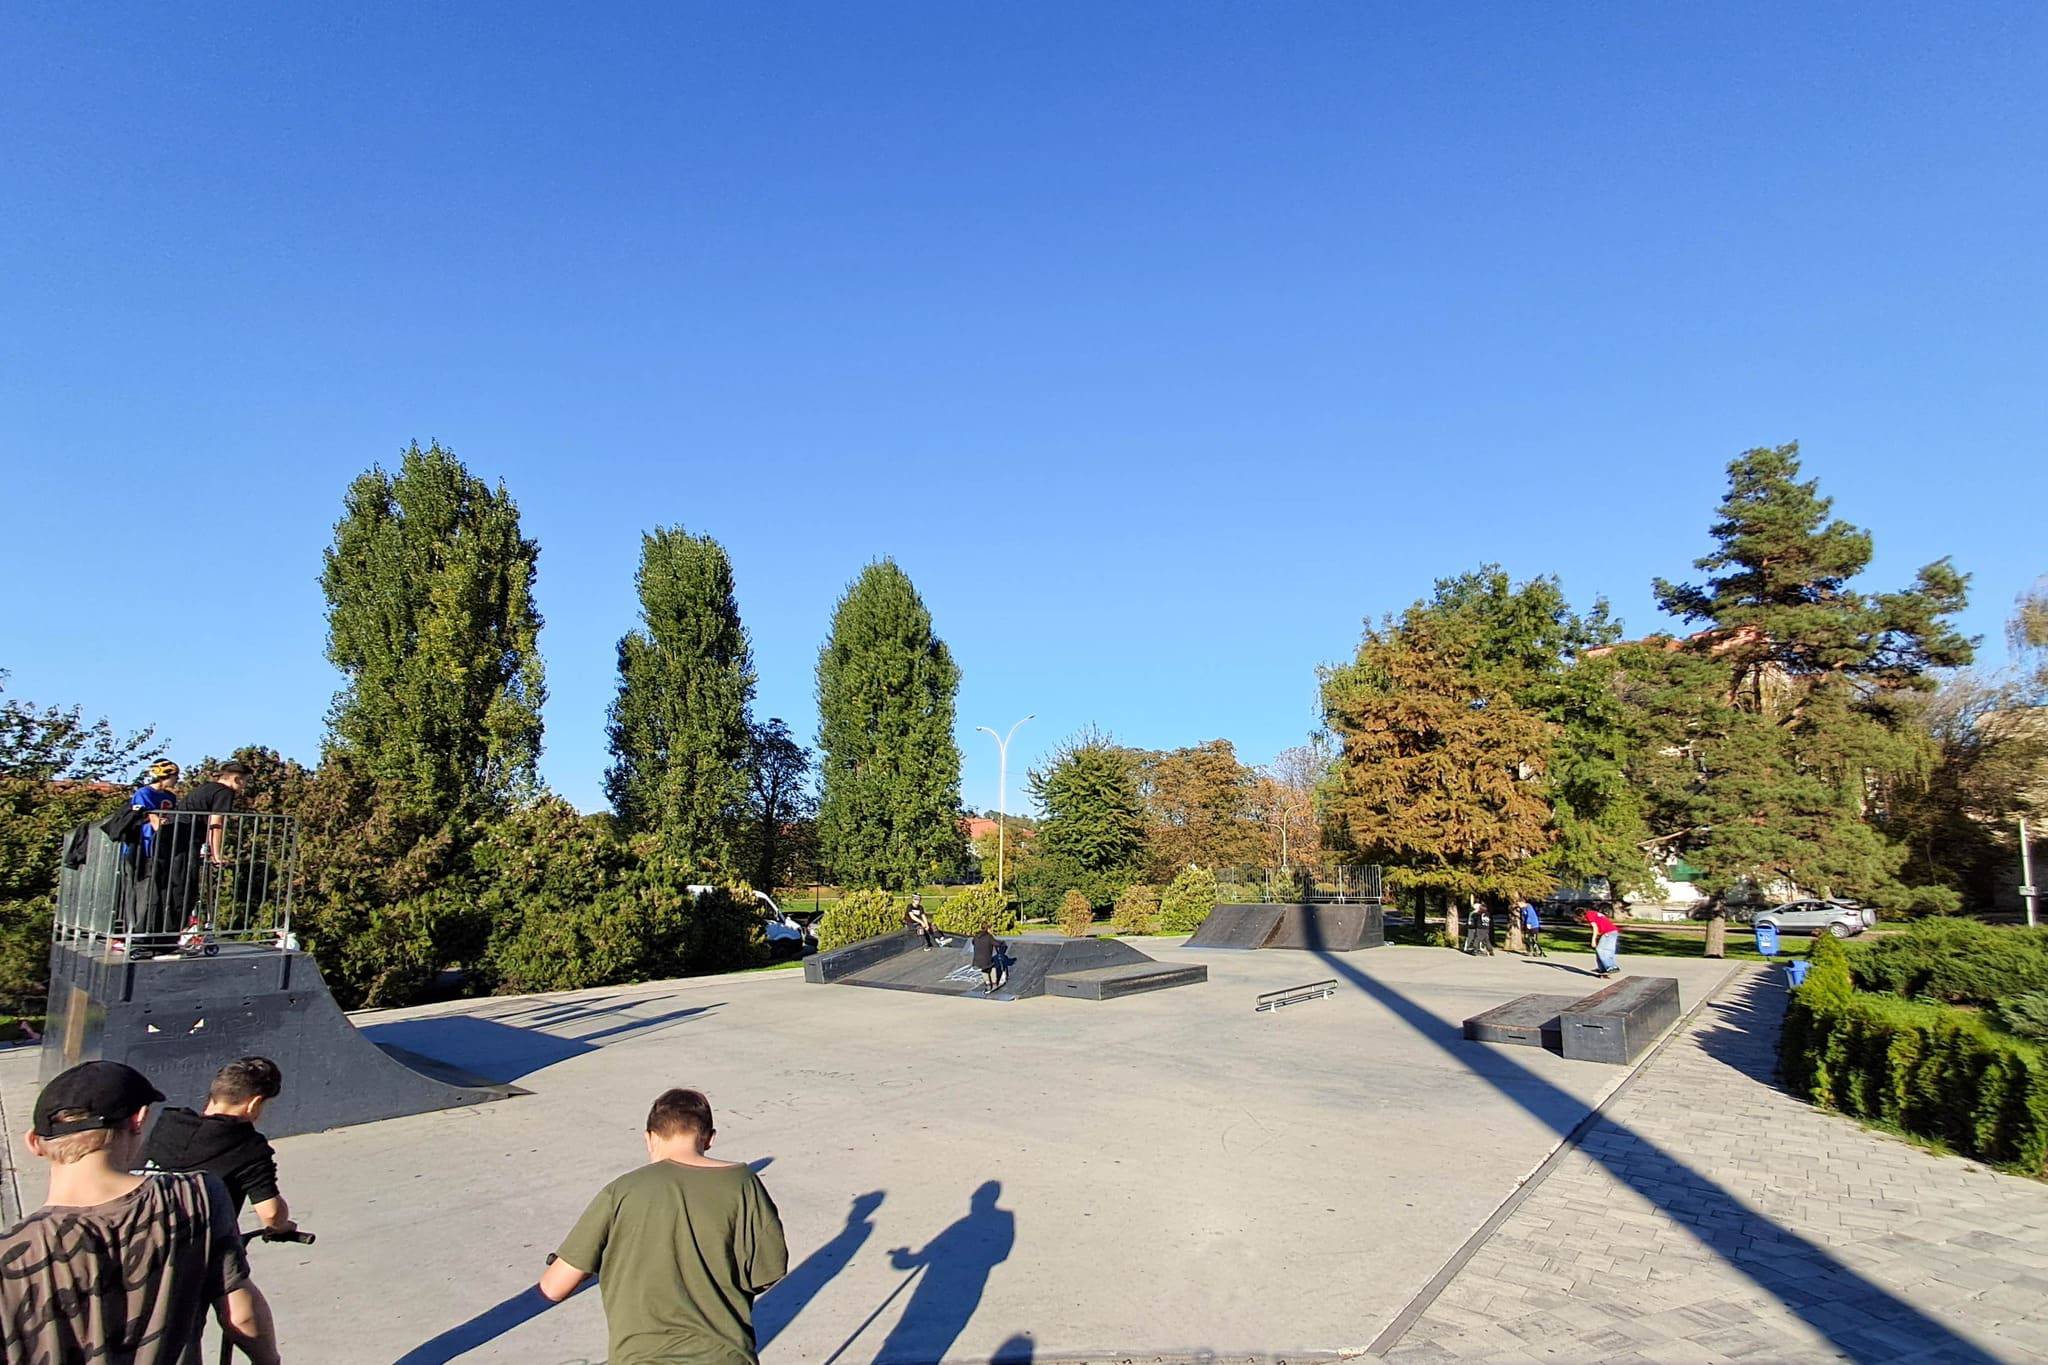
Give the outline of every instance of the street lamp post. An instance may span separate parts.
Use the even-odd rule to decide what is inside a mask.
[[[1022,718],[1012,725],[1007,735],[999,736],[991,727],[977,726],[977,730],[988,734],[997,742],[999,751],[998,852],[998,870],[997,887],[1000,895],[1004,885],[1004,860],[1006,848],[1006,827],[1007,747],[1017,728],[1034,718],[1035,713]]]

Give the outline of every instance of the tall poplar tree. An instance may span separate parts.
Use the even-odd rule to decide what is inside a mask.
[[[821,855],[828,869],[844,884],[905,889],[957,866],[962,852],[959,819],[960,756],[953,733],[959,671],[913,584],[894,562],[885,558],[866,567],[836,606],[829,638],[820,650],[817,674],[822,784],[818,826]]]
[[[614,761],[606,776],[606,791],[624,828],[651,837],[657,849],[679,869],[707,877],[737,874],[747,810],[751,740],[747,714],[756,682],[748,638],[740,620],[730,559],[715,538],[691,535],[678,526],[645,533],[636,580],[643,626],[622,636],[618,646],[619,689],[610,709],[608,731]]]
[[[536,787],[545,687],[537,640],[542,621],[532,599],[539,548],[522,535],[517,507],[502,484],[494,489],[472,476],[454,455],[436,443],[423,450],[415,442],[405,451],[395,476],[377,466],[352,482],[324,562],[322,583],[329,606],[328,657],[347,679],[328,715],[327,751],[346,762],[410,819],[457,828],[489,814]]]

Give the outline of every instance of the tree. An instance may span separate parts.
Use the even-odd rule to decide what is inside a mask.
[[[1893,781],[1884,794],[1885,826],[1908,851],[1900,876],[1921,883],[1954,889],[1966,904],[1989,905],[2018,864],[2017,820],[2048,821],[2048,707],[2026,705],[2028,689],[2020,680],[1982,678],[1965,671],[1948,677],[1921,708],[1920,721],[1932,743],[1932,762]]]
[[[2008,638],[2015,655],[2022,661],[2024,697],[2034,705],[2048,704],[2048,576],[2043,576],[2019,597],[2008,628]],[[2031,672],[2023,672],[2030,663]]]
[[[1259,774],[1253,797],[1266,838],[1265,865],[1286,874],[1297,866],[1318,868],[1322,860],[1320,793],[1330,776],[1337,757],[1327,734],[1317,733],[1307,743],[1282,750]]]
[[[376,467],[352,482],[324,564],[322,583],[329,606],[328,657],[347,679],[329,712],[327,745],[406,811],[439,823],[462,826],[535,789],[545,690],[537,640],[542,621],[532,599],[538,548],[521,534],[518,510],[502,484],[493,490],[470,475],[454,455],[436,443],[423,451],[415,442],[404,453],[396,476]]]
[[[1233,868],[1259,862],[1263,840],[1255,804],[1255,775],[1238,761],[1231,742],[1219,739],[1154,756],[1142,769],[1146,799],[1147,862],[1154,879],[1168,882],[1185,867]]]
[[[959,670],[910,580],[891,560],[870,563],[840,600],[817,666],[822,786],[818,818],[821,857],[843,884],[907,889],[960,864],[962,839],[958,826],[960,757],[953,733]]]
[[[797,823],[809,821],[815,815],[816,801],[807,786],[812,764],[811,751],[796,742],[784,721],[775,718],[750,726],[748,811],[753,837],[753,884],[764,890],[793,883],[788,874],[797,841],[790,836]]]
[[[1827,894],[1856,895],[1891,909],[1951,907],[1954,892],[1900,881],[1907,852],[1885,828],[1879,797],[1889,783],[1929,762],[1925,733],[1914,724],[1912,698],[1933,688],[1932,670],[1969,664],[1974,648],[1947,620],[1965,604],[1966,580],[1946,559],[1927,565],[1905,591],[1866,594],[1851,585],[1872,557],[1870,534],[1830,515],[1832,506],[1814,481],[1801,482],[1797,445],[1749,450],[1729,466],[1729,487],[1712,530],[1719,546],[1696,563],[1709,577],[1700,584],[1655,583],[1662,608],[1708,628],[1688,640],[1623,651],[1648,729],[1636,752],[1660,835],[1702,873],[1698,883],[1714,900],[1707,952],[1719,956],[1726,936],[1722,908],[1730,893],[1766,891],[1786,883]]]
[[[154,726],[122,736],[105,717],[86,723],[80,706],[38,708],[32,703],[14,699],[0,700],[0,777],[45,782],[62,777],[82,781],[120,781],[132,779],[165,751],[165,746],[156,741]],[[0,697],[4,697],[8,671],[0,668]]]
[[[1516,703],[1489,671],[1476,665],[1471,639],[1427,611],[1413,611],[1368,630],[1353,664],[1329,671],[1322,687],[1326,721],[1343,746],[1326,809],[1345,841],[1368,861],[1387,864],[1393,883],[1445,894],[1448,934],[1458,933],[1455,897],[1542,895],[1549,881],[1529,860],[1550,844],[1549,809],[1537,782],[1550,740],[1541,716]]]
[[[755,684],[749,640],[740,620],[729,558],[716,540],[674,528],[660,528],[643,536],[641,563],[636,578],[643,626],[624,635],[618,645],[619,688],[610,710],[608,731],[613,759],[605,788],[624,829],[648,837],[667,860],[703,881],[736,873],[749,796],[754,742],[747,715]]]
[[[1021,900],[1041,913],[1053,910],[1064,891],[1077,888],[1095,904],[1109,904],[1124,885],[1137,879],[1146,831],[1137,774],[1140,756],[1116,743],[1112,736],[1091,726],[1062,741],[1043,766],[1028,771],[1026,784],[1041,812],[1039,827],[1027,845],[1012,844],[1012,857],[1019,857],[1017,876]]]

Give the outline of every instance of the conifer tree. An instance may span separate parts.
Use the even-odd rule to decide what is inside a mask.
[[[396,476],[376,467],[352,482],[324,564],[322,582],[329,606],[328,657],[347,679],[330,710],[327,751],[347,762],[412,818],[458,828],[535,789],[545,682],[536,640],[542,623],[532,597],[539,549],[521,534],[518,509],[501,483],[495,490],[470,475],[454,454],[435,443],[423,451],[415,442],[404,453]]]
[[[741,623],[729,557],[716,540],[672,527],[645,534],[636,582],[643,625],[622,637],[618,646],[619,689],[611,707],[608,730],[614,761],[606,776],[607,793],[624,828],[647,837],[674,868],[705,879],[739,874],[739,850],[747,817],[752,741],[747,712],[755,684],[749,640]]]
[[[910,579],[887,558],[870,564],[850,586],[835,610],[830,635],[820,652],[817,675],[822,782],[818,827],[821,858],[843,885],[908,889],[958,866],[961,856],[959,817],[960,756],[953,732],[959,671]]]
[[[1786,883],[1816,894],[1856,896],[1890,908],[1950,909],[1957,899],[1947,888],[1904,886],[1898,876],[1907,852],[1884,828],[1884,811],[1872,801],[1890,778],[1921,769],[1930,761],[1930,745],[1913,703],[1934,685],[1932,670],[1969,664],[1975,647],[1948,620],[1965,605],[1967,580],[1946,559],[1931,564],[1903,591],[1867,593],[1852,585],[1872,557],[1871,535],[1837,518],[1814,480],[1801,481],[1797,445],[1749,450],[1729,466],[1729,486],[1712,529],[1719,546],[1696,564],[1709,575],[1702,584],[1655,583],[1664,610],[1708,629],[1678,646],[1624,651],[1630,690],[1648,725],[1635,754],[1661,831],[1702,874],[1698,884],[1715,899],[1707,952],[1718,956],[1726,929],[1722,909],[1729,894],[1771,894]]]

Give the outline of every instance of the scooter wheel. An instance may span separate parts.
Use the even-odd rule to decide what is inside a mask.
[[[219,953],[220,949],[218,944],[208,943],[203,950],[206,957],[216,957]]]

